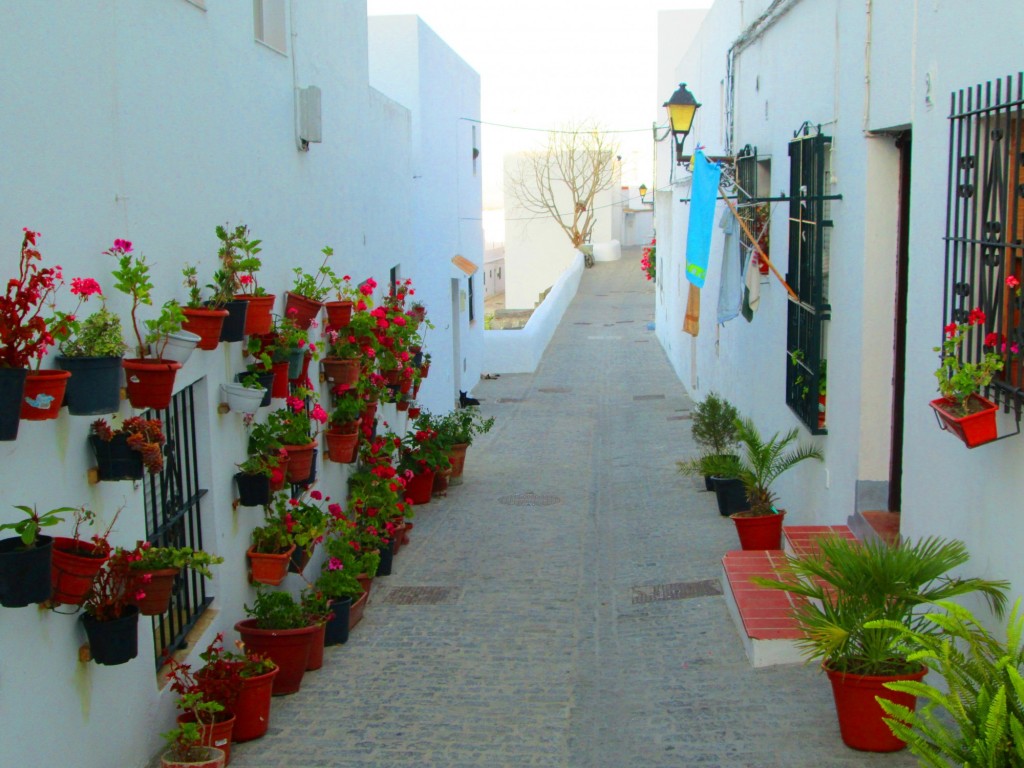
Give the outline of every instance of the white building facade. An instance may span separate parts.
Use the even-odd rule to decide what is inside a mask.
[[[39,232],[44,265],[62,265],[65,277],[95,277],[128,330],[128,299],[113,289],[114,258],[101,255],[117,237],[128,239],[150,262],[156,302],[187,298],[180,271],[186,262],[198,265],[201,283],[208,282],[217,262],[216,226],[245,224],[262,243],[260,284],[276,295],[279,314],[296,265],[315,270],[324,244],[334,247],[333,268],[357,282],[373,277],[384,291],[392,273],[411,279],[435,326],[425,337],[434,362],[419,399],[433,411],[449,410],[461,378],[478,376],[483,331],[482,296],[469,300],[464,272],[455,287],[451,259],[456,253],[481,264],[480,193],[468,128],[448,117],[479,115],[479,78],[435,38],[423,34],[418,66],[400,74],[413,80],[397,99],[371,87],[367,10],[363,1],[207,3],[197,0],[143,3],[113,1],[100,3],[12,4],[0,34],[3,91],[0,231],[6,236],[6,275],[14,276],[23,226]],[[162,744],[159,734],[173,727],[175,697],[157,676],[156,622],[140,621],[138,658],[120,667],[104,667],[78,660],[84,636],[75,615],[33,608],[1,609],[0,702],[5,734],[2,763],[16,765],[145,766]],[[225,558],[196,606],[184,659],[198,667],[198,654],[222,630],[231,644],[234,625],[253,596],[244,555],[260,511],[233,507],[235,465],[245,458],[245,432],[240,413],[220,413],[220,385],[243,369],[242,343],[222,343],[216,351],[196,352],[177,376],[175,407],[188,425],[182,442],[194,448],[188,471],[195,477],[203,548]],[[97,514],[100,531],[123,506],[110,542],[127,547],[147,537],[146,517],[158,514],[149,482],[90,482],[89,418],[62,413],[56,421],[23,422],[17,440],[0,444],[7,494],[0,523],[19,519],[14,504],[54,507],[87,505]],[[319,139],[300,150],[300,136],[317,137],[297,116],[297,90],[311,86],[320,90]],[[318,488],[343,501],[349,467],[320,460]],[[382,415],[400,429],[401,417],[387,404]],[[297,593],[303,582],[292,575],[284,586]],[[69,536],[68,522],[47,532]],[[384,35],[374,46],[402,45]],[[474,325],[468,307],[478,306]],[[120,416],[133,413],[125,401]]]
[[[1000,270],[1020,271],[1022,252],[1012,241],[1023,236],[1020,180],[1021,72],[1024,67],[1016,32],[1024,22],[1024,5],[991,0],[971,4],[969,24],[959,3],[842,3],[717,0],[688,48],[661,34],[659,93],[667,99],[683,81],[702,105],[684,149],[688,156],[699,143],[708,155],[727,157],[750,197],[733,203],[759,205],[769,214],[768,255],[798,297],[791,301],[780,280],[770,273],[752,282],[759,301],[749,323],[741,313],[743,288],[724,259],[725,233],[715,226],[708,279],[701,293],[698,337],[682,332],[689,290],[684,267],[691,175],[675,161],[671,137],[658,146],[656,212],[658,240],[656,332],[673,366],[696,400],[717,390],[770,434],[800,426],[802,440],[818,442],[827,457],[824,463],[805,462],[778,481],[788,524],[849,524],[857,531],[867,531],[860,513],[869,510],[900,511],[903,536],[937,535],[964,540],[973,556],[969,569],[976,575],[1010,580],[1017,595],[1024,591],[1024,568],[1016,554],[1024,535],[1017,513],[1024,486],[1013,469],[1024,460],[1024,442],[1015,437],[972,450],[939,429],[928,402],[936,398],[937,347],[955,308],[985,305],[991,332],[1013,330],[1001,320],[1013,298],[1003,293]],[[993,241],[991,255],[976,254],[958,278],[946,272],[946,255],[956,251],[951,239]],[[1021,391],[1007,379],[992,391],[1010,410],[999,415],[999,434],[1013,433]],[[731,216],[720,196],[715,225]],[[981,207],[986,188],[999,203]],[[819,387],[824,400],[823,418],[819,419]]]

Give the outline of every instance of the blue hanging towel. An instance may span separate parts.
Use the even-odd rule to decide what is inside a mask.
[[[703,287],[706,278],[714,220],[714,215],[720,180],[720,166],[708,160],[704,154],[698,150],[693,158],[694,168],[690,199],[690,207],[686,253],[686,276],[690,283],[699,288]]]

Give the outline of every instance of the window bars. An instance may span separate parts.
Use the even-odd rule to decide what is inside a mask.
[[[1024,299],[1019,295],[1024,257],[1024,72],[951,93],[943,310],[942,324],[965,322],[972,308],[979,307],[985,312],[984,334],[978,334],[962,352],[965,361],[980,361],[987,346],[1003,354],[1004,368],[985,393],[1003,405],[1004,411],[1013,408],[1019,429],[1024,388]]]

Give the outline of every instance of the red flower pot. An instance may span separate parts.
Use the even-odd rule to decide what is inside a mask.
[[[272,363],[274,378],[271,392],[273,398],[287,398],[289,394],[289,362],[287,360]]]
[[[781,537],[785,511],[783,510],[776,514],[749,516],[749,512],[739,512],[730,516],[735,523],[742,550],[781,550]]]
[[[96,557],[94,544],[65,537],[54,537],[51,565],[52,599],[57,602],[67,605],[80,605],[89,589],[95,576],[107,561],[110,555]]]
[[[182,329],[201,336],[197,345],[199,349],[208,350],[215,350],[219,344],[223,324],[229,313],[227,309],[182,308],[187,319],[182,325]]]
[[[181,363],[156,359],[125,359],[122,363],[126,373],[127,397],[133,407],[137,409],[165,409],[169,406],[173,391],[176,373],[182,367]]]
[[[916,707],[916,697],[909,694],[895,692],[884,687],[884,683],[896,681],[920,681],[927,672],[927,667],[914,674],[891,676],[867,676],[841,672],[824,667],[832,686],[842,740],[847,746],[859,750],[877,752],[889,752],[901,750],[906,746],[905,742],[895,736],[885,723],[883,710],[876,700],[877,696],[893,701],[912,710]]]
[[[309,658],[307,662],[306,671],[313,671],[322,668],[324,660],[324,655],[326,631],[326,623],[321,623],[316,626],[312,639],[310,649]]]
[[[287,292],[286,299],[285,315],[293,319],[297,326],[304,330],[308,329],[323,307],[323,303],[309,299],[302,295]]]
[[[325,378],[330,388],[340,385],[346,385],[353,388],[358,382],[360,374],[361,362],[358,358],[324,358],[321,362]]]
[[[289,456],[289,461],[287,471],[287,480],[292,483],[299,483],[307,480],[310,476],[312,471],[313,451],[316,446],[315,440],[305,445],[288,445],[282,446]]]
[[[283,553],[259,553],[250,548],[247,552],[251,568],[251,581],[274,586],[280,585],[284,580],[288,572],[289,563],[292,553],[295,549],[294,545]]]
[[[260,653],[270,657],[278,667],[278,674],[274,680],[272,689],[273,695],[284,695],[294,693],[300,689],[303,676],[307,666],[314,633],[318,627],[312,626],[295,629],[276,630],[258,628],[256,619],[249,619],[237,622],[235,627],[248,651]]]
[[[351,604],[349,615],[349,630],[353,628],[361,621],[368,598],[369,591],[365,591],[360,597]]]
[[[972,394],[969,399],[973,412],[965,416],[955,415],[955,401],[949,398],[939,398],[928,403],[935,410],[941,429],[950,431],[962,440],[970,449],[997,439],[995,416],[998,408],[996,404],[976,394]]]
[[[352,424],[356,427],[348,432],[338,428],[331,428],[325,432],[325,440],[327,447],[327,453],[329,460],[338,463],[350,463],[354,462],[358,452],[359,438],[358,420]]]
[[[71,373],[64,370],[29,370],[27,375],[20,403],[20,419],[25,420],[48,420],[57,418],[64,399],[67,386]]]
[[[432,496],[446,496],[449,485],[451,473],[450,469],[436,472],[435,473],[432,490]]]
[[[166,568],[147,571],[133,570],[133,576],[132,591],[141,590],[145,596],[140,600],[134,600],[142,615],[150,616],[161,615],[167,611],[173,590],[174,582],[180,571],[175,568]],[[147,582],[144,578],[147,574],[150,578]]]
[[[236,719],[233,734],[233,740],[239,742],[253,740],[264,735],[268,729],[270,714],[273,683],[279,671],[275,668],[269,672],[253,677],[242,678],[242,686],[234,707]]]
[[[328,319],[328,326],[333,329],[338,329],[348,327],[351,318],[354,302],[350,300],[337,300],[335,301],[329,301],[324,304]]]
[[[230,762],[232,734],[236,719],[235,715],[225,711],[220,715],[228,715],[221,720],[200,725],[201,741],[202,746],[214,747],[224,752],[224,760],[223,765],[227,766]],[[193,712],[185,712],[177,716],[176,720],[179,724],[197,722]]]
[[[420,505],[428,503],[431,499],[434,479],[434,471],[429,469],[425,469],[420,472],[415,474],[407,483],[406,488],[406,495],[411,498],[414,505]]]
[[[248,305],[244,329],[245,335],[258,335],[270,333],[272,326],[272,311],[276,296],[272,294],[258,296],[242,295],[234,295],[235,300],[245,301]]]

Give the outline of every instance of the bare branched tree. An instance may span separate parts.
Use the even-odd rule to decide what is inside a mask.
[[[539,151],[525,155],[523,161],[511,171],[507,181],[509,191],[524,209],[532,213],[549,216],[558,223],[575,248],[588,241],[595,223],[594,200],[599,193],[612,187],[618,146],[595,125],[574,124],[549,133],[546,147]]]

